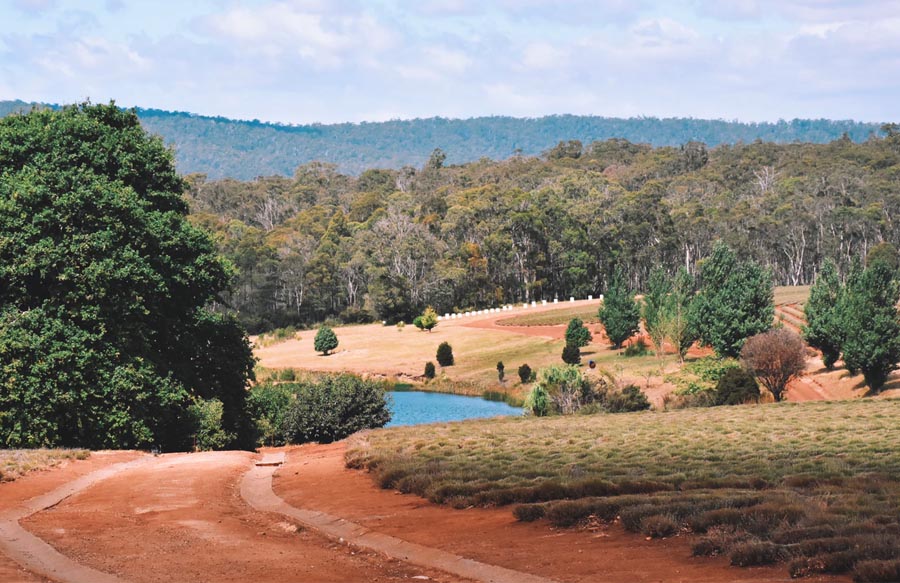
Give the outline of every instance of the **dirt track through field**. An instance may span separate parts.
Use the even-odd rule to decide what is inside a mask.
[[[431,547],[423,546],[365,528],[358,524],[320,511],[299,509],[289,505],[275,494],[272,487],[273,476],[276,470],[275,463],[280,464],[284,457],[283,453],[268,455],[262,465],[257,465],[246,474],[241,485],[241,496],[257,510],[282,514],[298,521],[306,527],[312,528],[334,539],[381,553],[400,560],[426,567],[440,570],[477,581],[488,583],[555,583],[549,579],[468,559]]]
[[[298,508],[317,511],[352,522],[362,528],[478,561],[569,583],[672,582],[717,583],[725,581],[763,583],[790,581],[785,567],[740,569],[730,567],[726,558],[692,558],[690,548],[690,536],[651,541],[625,531],[619,526],[600,526],[587,530],[553,530],[544,522],[526,524],[515,521],[509,508],[456,510],[430,503],[418,497],[379,489],[367,473],[344,468],[344,443],[328,445],[311,445],[288,449],[286,464],[275,473],[275,492],[284,502]],[[814,578],[810,581],[847,581],[843,578]]]

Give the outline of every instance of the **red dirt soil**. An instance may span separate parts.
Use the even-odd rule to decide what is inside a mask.
[[[544,576],[564,582],[710,582],[739,581],[760,583],[789,580],[785,567],[742,569],[730,567],[726,559],[691,558],[689,538],[679,537],[658,541],[649,541],[615,526],[586,530],[553,530],[544,523],[517,523],[508,508],[455,510],[432,504],[418,497],[377,488],[368,474],[344,468],[345,443],[327,445],[308,445],[288,449],[287,462],[276,474],[274,486],[277,494],[294,507],[318,510],[350,520],[373,530],[484,562]],[[847,581],[840,578],[813,578],[808,581]]]
[[[246,452],[217,452],[213,453],[165,455],[150,464],[118,474],[52,508],[21,521],[22,525],[74,560],[133,582],[229,582],[264,581],[268,583],[372,581],[402,581],[421,574],[438,581],[461,581],[444,574],[410,566],[373,553],[361,552],[295,526],[277,516],[254,512],[241,500],[237,488],[241,477],[251,466],[253,455]]]
[[[35,471],[13,481],[0,483],[0,513],[10,509],[25,501],[51,491],[60,486],[103,467],[117,463],[131,460],[139,456],[139,452],[120,451],[110,452],[92,452],[88,459],[64,461],[52,469]],[[34,583],[48,581],[43,578],[28,572],[11,559],[0,553],[0,581],[7,583]]]

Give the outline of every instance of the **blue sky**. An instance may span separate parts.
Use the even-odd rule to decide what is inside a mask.
[[[488,115],[534,116],[565,113],[613,116],[683,116],[754,121],[817,117],[900,122],[900,0],[232,0],[131,1],[121,0],[0,0],[0,98],[66,103],[85,99],[238,118],[292,123],[362,121],[434,116],[465,117]]]

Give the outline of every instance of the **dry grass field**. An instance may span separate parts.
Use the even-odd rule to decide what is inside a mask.
[[[857,570],[857,580],[890,580],[864,574],[900,567],[900,425],[900,400],[858,400],[847,402],[763,405],[559,418],[502,419],[372,431],[353,437],[347,455],[349,466],[369,468],[383,488],[394,488],[457,507],[513,505],[519,520],[547,520],[558,528],[618,521],[627,529],[657,538],[693,533],[695,555],[727,554],[734,565],[745,566],[786,561],[793,576],[822,572],[838,573]]]
[[[85,459],[90,456],[90,452],[82,449],[17,449],[15,450],[0,450],[0,481],[12,481],[31,471],[46,469],[53,467],[67,460],[76,459]]]

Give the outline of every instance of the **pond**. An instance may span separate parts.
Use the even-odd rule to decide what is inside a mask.
[[[448,394],[417,391],[395,391],[389,393],[392,402],[391,409],[393,417],[386,427],[413,425],[499,416],[522,415],[522,409],[514,407],[502,402],[487,401],[482,398]]]

